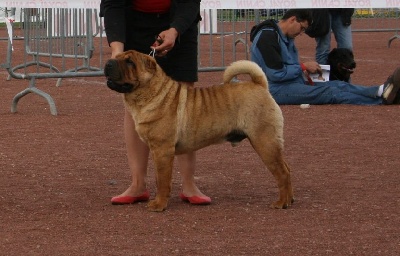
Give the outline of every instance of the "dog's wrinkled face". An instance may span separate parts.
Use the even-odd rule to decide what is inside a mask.
[[[331,73],[336,79],[334,80],[339,80],[348,81],[350,77],[356,67],[356,63],[354,59],[354,56],[352,51],[346,48],[335,48],[329,53],[328,58],[328,63],[331,67]]]
[[[149,56],[140,53],[135,51],[128,51],[117,55],[115,59],[111,59],[106,62],[104,70],[104,73],[107,79],[107,86],[111,89],[121,93],[127,93],[131,92],[137,88],[142,84],[146,84],[153,75],[156,69],[156,63],[154,59]]]

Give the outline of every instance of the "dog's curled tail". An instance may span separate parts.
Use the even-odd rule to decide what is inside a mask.
[[[223,82],[225,83],[229,83],[236,76],[242,74],[249,74],[251,78],[254,83],[259,84],[265,87],[266,88],[268,88],[268,83],[265,75],[261,68],[254,62],[246,60],[241,60],[234,62],[229,66],[226,69],[223,76]]]

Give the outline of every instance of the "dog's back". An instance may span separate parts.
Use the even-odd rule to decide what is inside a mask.
[[[268,83],[265,75],[261,68],[254,62],[246,60],[240,60],[233,63],[229,66],[227,68],[224,73],[223,77],[223,81],[224,83],[228,83],[236,76],[242,74],[249,74],[252,80],[255,84],[259,84],[264,87],[267,91],[268,87]]]
[[[350,49],[344,48],[335,48],[329,53],[328,58],[328,65],[330,65],[330,75],[329,79],[332,80],[339,80],[347,82],[349,82],[351,74],[353,73],[355,68],[356,68],[356,62],[355,62],[353,53]]]

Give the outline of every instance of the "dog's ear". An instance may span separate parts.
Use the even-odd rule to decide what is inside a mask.
[[[145,58],[142,58],[143,63],[146,70],[153,71],[150,73],[154,73],[154,72],[156,69],[157,64],[155,59],[149,56],[145,56]]]
[[[352,56],[350,57],[354,59],[354,54],[352,50],[348,49],[349,55]]]
[[[338,48],[333,48],[328,55],[328,59],[332,58],[336,55],[338,50],[336,49]]]
[[[333,48],[329,53],[328,55],[327,62],[328,65],[335,65],[335,64],[337,61],[338,56],[337,55],[338,53],[338,49],[337,48]]]

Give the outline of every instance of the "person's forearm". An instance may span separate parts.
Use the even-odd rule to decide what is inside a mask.
[[[112,53],[111,54],[111,58],[115,58],[117,54],[122,53],[124,50],[124,44],[122,42],[114,41],[115,42],[111,42],[110,45]]]

